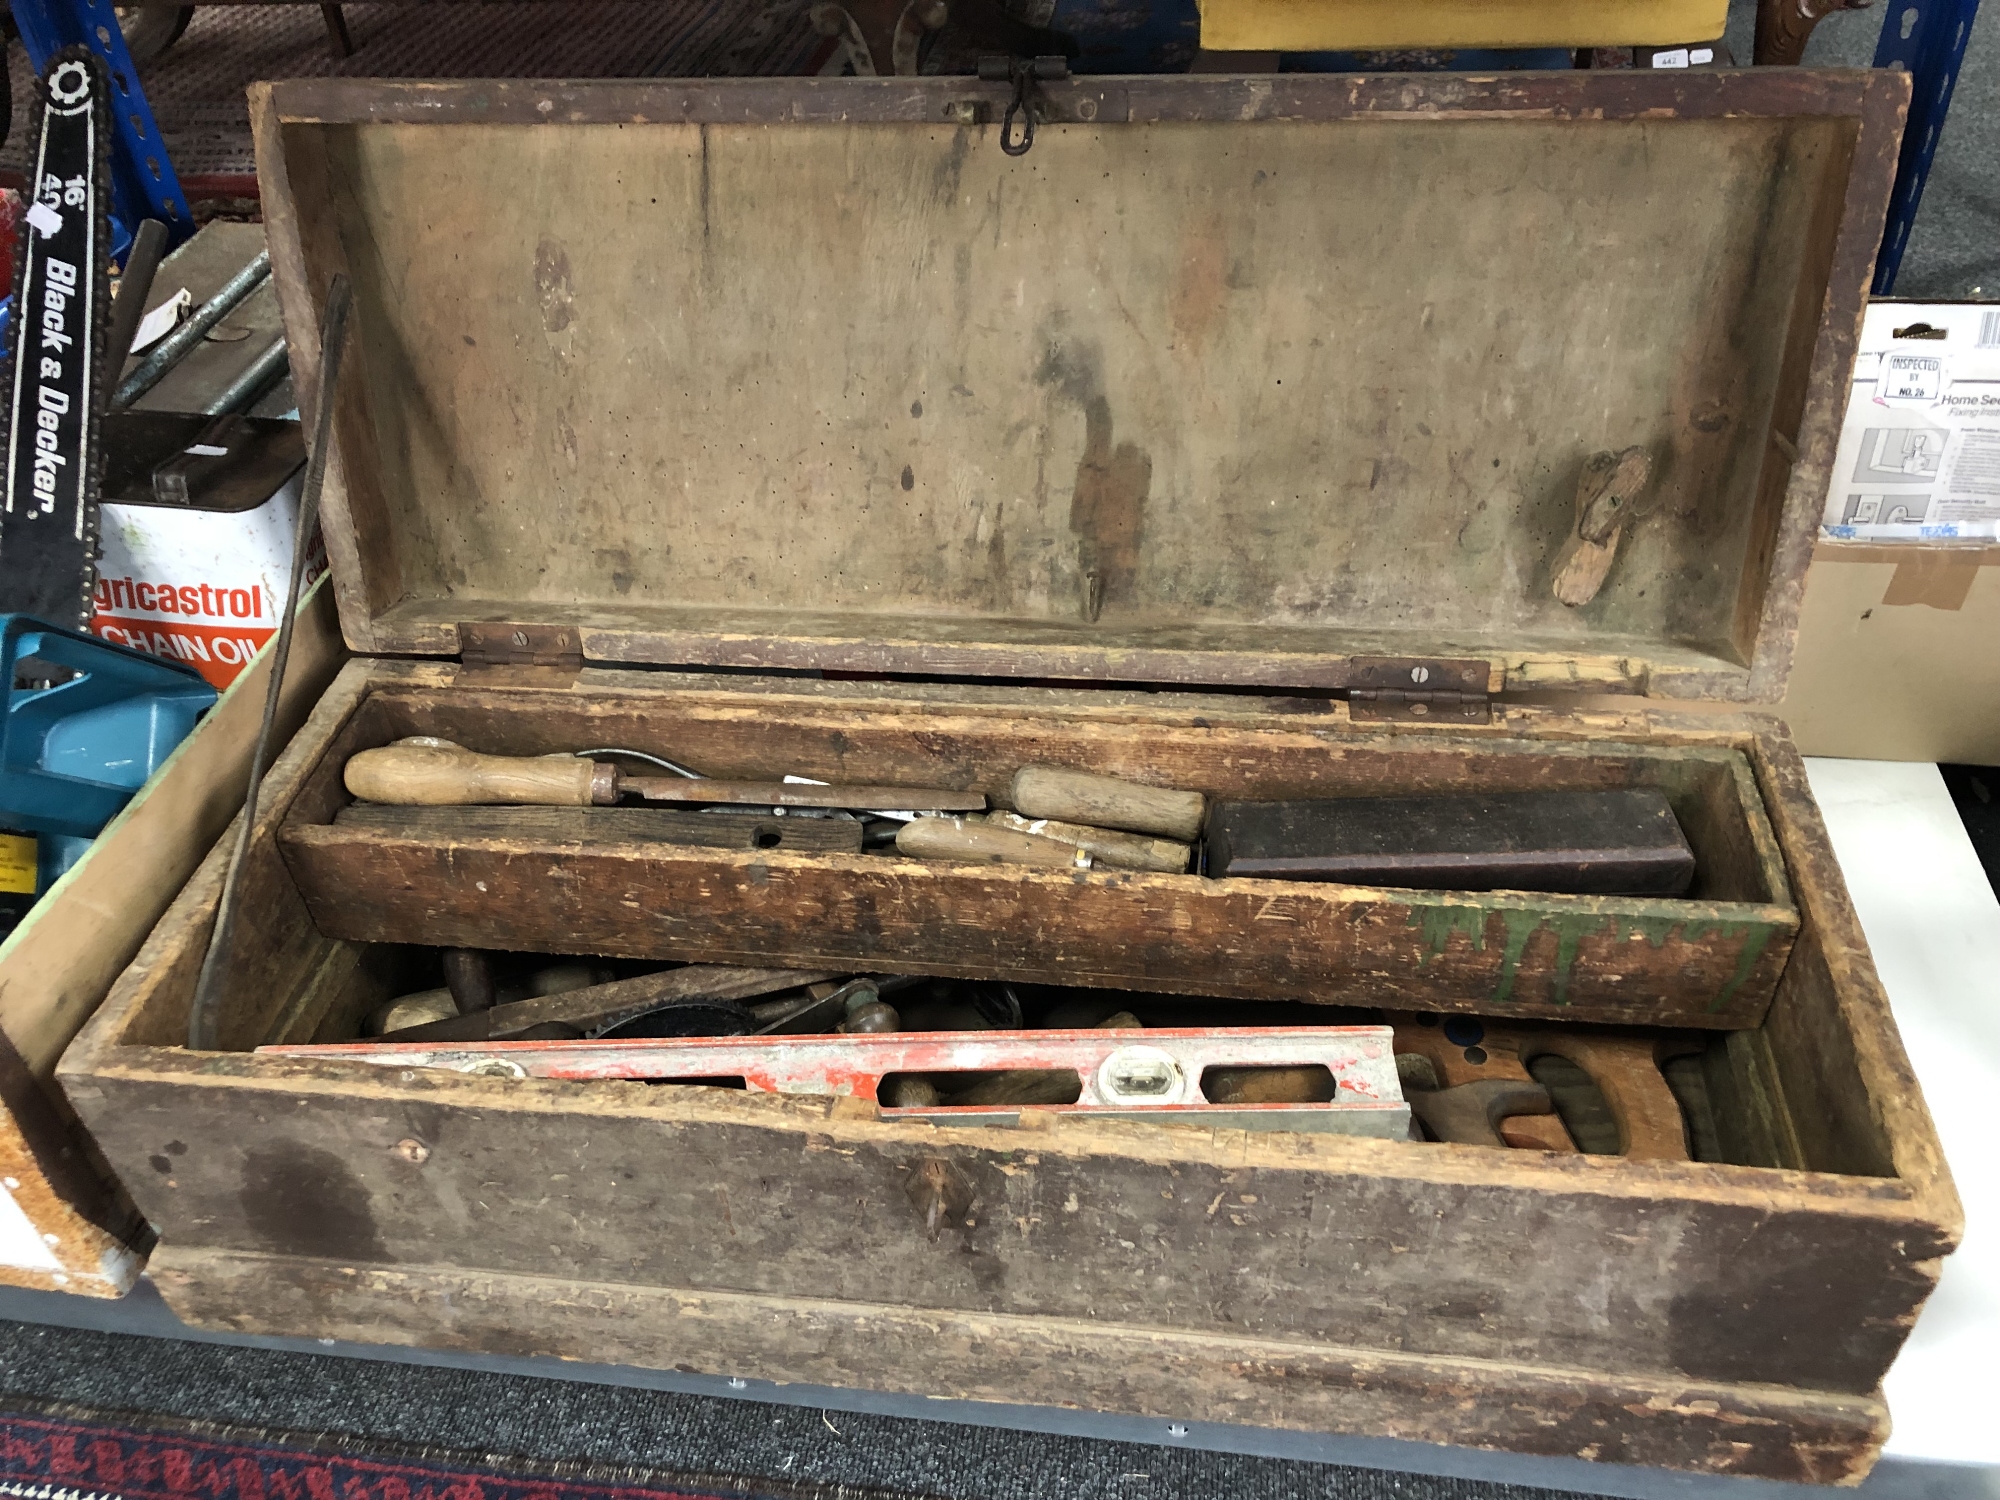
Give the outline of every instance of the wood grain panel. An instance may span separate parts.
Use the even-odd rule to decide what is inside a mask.
[[[1031,158],[1010,162],[980,128],[916,124],[900,99],[950,102],[945,79],[908,89],[797,90],[789,123],[759,117],[770,91],[634,95],[618,125],[518,126],[514,95],[422,94],[449,131],[400,122],[417,94],[277,90],[279,117],[368,122],[285,125],[300,235],[339,238],[358,285],[358,366],[380,399],[341,435],[383,490],[354,556],[394,558],[403,588],[368,588],[369,632],[390,650],[450,649],[423,609],[557,611],[590,622],[609,656],[764,664],[754,641],[699,637],[702,611],[818,612],[858,643],[884,613],[957,626],[990,648],[1037,640],[1032,662],[1104,677],[1121,656],[1137,678],[1247,682],[1263,654],[1205,667],[1177,655],[1241,653],[1230,628],[1290,631],[1306,657],[1344,658],[1358,633],[1463,644],[1491,656],[1538,637],[1583,657],[1618,641],[1654,691],[1731,694],[1746,683],[1738,606],[1761,598],[1778,514],[1754,504],[1777,393],[1801,388],[1790,310],[1818,304],[1828,272],[1811,205],[1840,200],[1861,92],[1851,81],[1800,93],[1746,86],[1738,111],[1718,111],[1714,89],[1614,82],[1520,86],[1291,84],[1224,130],[1185,116],[1229,94],[1141,87],[1045,133]],[[1546,577],[1583,458],[1637,441],[1661,453],[1666,514],[1634,532],[1605,592],[1580,612],[1554,602]],[[519,91],[578,122],[597,95]],[[923,652],[881,648],[875,670],[926,670]],[[672,603],[691,629],[621,624]],[[811,123],[810,101],[844,100],[841,128]],[[1300,660],[1265,681],[1328,681]],[[1691,668],[1647,676],[1653,652]]]
[[[168,1303],[189,1324],[242,1334],[318,1333],[363,1342],[610,1362],[723,1375],[752,1371],[778,1380],[1009,1403],[1060,1404],[1172,1420],[1185,1418],[1375,1436],[1819,1484],[1856,1482],[1889,1432],[1887,1411],[1878,1397],[1391,1353],[1340,1345],[1106,1326],[1102,1323],[845,1303],[814,1296],[741,1296],[427,1267],[389,1267],[165,1246],[153,1272]]]
[[[1288,999],[1634,1024],[1731,1028],[1758,1023],[1785,964],[1796,919],[1788,908],[1666,899],[1443,893],[1111,871],[1049,873],[1023,868],[919,862],[897,857],[543,845],[530,840],[480,839],[446,845],[360,826],[289,827],[281,847],[320,933],[354,942],[427,943],[653,959],[917,973],[1264,999]]]

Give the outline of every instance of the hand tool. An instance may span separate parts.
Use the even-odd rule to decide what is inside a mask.
[[[1187,870],[1192,851],[1188,844],[1049,819],[1031,819],[1003,809],[987,814],[989,824],[1079,847],[1089,854],[1096,866],[1181,874]]]
[[[1335,1083],[1328,1071],[1320,1067],[1211,1068],[1202,1081],[1203,1092],[1212,1102],[1253,1104],[1322,1102],[1335,1097]]]
[[[321,354],[316,390],[315,433],[296,515],[291,575],[275,642],[264,711],[252,757],[245,800],[210,940],[199,971],[188,1023],[188,1047],[193,1050],[211,1050],[217,1047],[222,978],[231,957],[240,872],[255,833],[262,779],[272,751],[272,738],[311,549],[308,543],[318,523],[319,500],[330,452],[333,418],[351,298],[350,284],[344,273],[335,273],[330,281],[321,326]]]
[[[1089,870],[1093,865],[1092,855],[1079,847],[979,821],[958,818],[924,817],[906,823],[896,837],[897,852],[915,858]]]
[[[113,410],[130,406],[162,379],[168,371],[227,316],[271,276],[269,251],[260,251],[256,258],[227,281],[204,305],[148,350],[142,362],[117,387],[110,402]]]
[[[1154,787],[1085,772],[1050,766],[1024,766],[1015,773],[1010,790],[1015,812],[1029,819],[1054,819],[1090,827],[1127,831],[1191,842],[1200,834],[1206,801],[1201,793]]]
[[[1534,1082],[1543,1087],[1564,1117],[1502,1120],[1498,1131],[1509,1146],[1620,1155],[1639,1160],[1691,1160],[1681,1109],[1658,1064],[1659,1056],[1685,1048],[1682,1035],[1537,1025],[1533,1023],[1498,1024],[1480,1017],[1423,1018],[1390,1012],[1397,1055],[1422,1055],[1445,1087],[1478,1081]],[[1559,1058],[1588,1076],[1586,1085],[1544,1065]]]
[[[379,1036],[422,1031],[432,1025],[459,1018],[460,1014],[457,1003],[448,988],[435,988],[398,997],[379,1007],[367,1017],[362,1027],[364,1035]]]
[[[1207,872],[1215,877],[1328,881],[1433,890],[1527,890],[1555,894],[1684,895],[1694,878],[1695,858],[1663,792],[1649,786],[1602,791],[1563,791],[1451,796],[1218,802],[1208,822]]]
[[[449,948],[443,951],[442,962],[447,989],[461,1015],[490,1009],[497,1001],[497,988],[490,955],[479,949]]]
[[[156,272],[167,247],[168,225],[154,218],[143,219],[136,231],[113,298],[103,361],[98,378],[97,399],[101,408],[108,408],[144,313]]]
[[[882,1034],[901,1030],[901,1020],[896,1010],[881,999],[879,991],[872,981],[859,986],[844,1002],[845,1017],[834,1030],[842,1034]]]
[[[613,805],[622,793],[669,803],[870,810],[907,808],[922,811],[984,811],[984,794],[927,788],[842,786],[630,776],[611,763],[581,760],[569,755],[522,757],[481,755],[446,740],[419,736],[355,754],[343,772],[348,792],[365,801],[398,805],[441,806],[482,804],[570,806]]]
[[[1410,1090],[1406,1097],[1411,1110],[1435,1139],[1441,1142],[1499,1147],[1506,1145],[1498,1130],[1503,1119],[1513,1115],[1551,1113],[1554,1107],[1547,1092],[1538,1083],[1504,1079],[1487,1079],[1432,1091]]]
[[[374,830],[386,837],[404,838],[437,845],[456,845],[475,840],[492,839],[569,845],[639,843],[711,848],[826,853],[861,852],[864,824],[855,819],[779,817],[750,808],[724,816],[704,811],[651,807],[448,806],[414,807],[355,802],[335,813],[335,827]]]
[[[1521,1049],[1528,1070],[1562,1103],[1558,1082],[1541,1069],[1545,1060],[1560,1059],[1580,1069],[1594,1083],[1615,1126],[1615,1154],[1634,1160],[1691,1160],[1683,1114],[1658,1064],[1659,1039],[1616,1035],[1597,1036],[1574,1030],[1524,1033]],[[1598,1145],[1579,1136],[1579,1145],[1588,1150]]]
[[[1081,1081],[1073,1069],[1046,1070],[1021,1068],[980,1075],[964,1075],[945,1092],[941,1101],[953,1107],[989,1106],[1065,1105],[1077,1102],[1081,1093]],[[1144,1029],[1130,1012],[1121,1011],[1095,1024],[1093,1030],[1137,1030]],[[1203,1096],[1213,1103],[1274,1102],[1270,1100],[1253,1101],[1216,1095],[1209,1088],[1210,1081],[1220,1070],[1211,1068],[1200,1079]],[[927,1080],[934,1094],[939,1092],[939,1077]],[[1330,1081],[1325,1099],[1334,1097]]]
[[[70,629],[84,629],[91,612],[99,551],[99,485],[102,462],[98,369],[105,325],[110,246],[107,222],[109,111],[116,99],[104,64],[87,48],[73,45],[55,55],[40,83],[28,156],[27,214],[14,248],[16,267],[9,342],[12,346],[4,503],[0,511],[0,609]]]
[[[1419,1088],[1433,1090],[1479,1081],[1503,1081],[1527,1085],[1537,1083],[1517,1055],[1515,1031],[1487,1025],[1482,1018],[1467,1016],[1437,1017],[1388,1012],[1383,1017],[1394,1027],[1396,1059],[1407,1093]],[[1534,1149],[1573,1154],[1579,1149],[1557,1113],[1504,1115],[1496,1124],[1501,1144],[1519,1149]],[[1458,1143],[1488,1143],[1482,1128],[1478,1141]]]
[[[654,974],[529,999],[500,1003],[484,1010],[448,1017],[385,1035],[383,1041],[399,1045],[481,1041],[513,1037],[531,1027],[549,1023],[572,1026],[593,1036],[659,1007],[688,1002],[737,1002],[822,981],[829,975],[785,970],[703,965],[690,965]],[[745,1012],[745,1030],[753,1018]]]
[[[853,1014],[880,1001],[883,995],[898,992],[928,981],[922,976],[862,976],[837,985],[825,981],[806,986],[804,998],[779,999],[752,1007],[757,1024],[750,1034],[758,1036],[788,1035],[842,1030]],[[892,1007],[884,1005],[879,1008],[889,1014],[864,1017],[864,1030],[869,1023],[877,1030],[903,1030],[900,1018]],[[893,1018],[897,1024],[885,1024]]]
[[[1321,1027],[1282,1029],[1020,1031],[967,1034],[900,1032],[856,1035],[627,1041],[488,1042],[457,1045],[369,1043],[262,1047],[259,1054],[363,1061],[396,1068],[428,1067],[500,1077],[657,1080],[742,1077],[749,1092],[852,1097],[880,1103],[879,1085],[891,1075],[920,1075],[937,1085],[941,1075],[1027,1070],[1072,1072],[1079,1082],[1075,1104],[1050,1106],[1055,1114],[1230,1128],[1328,1132],[1407,1140],[1410,1115],[1397,1079],[1387,1027]],[[1337,1086],[1330,1102],[1217,1104],[1204,1097],[1200,1081],[1212,1067],[1316,1066],[1326,1066]],[[941,1124],[1007,1125],[1017,1121],[1022,1105],[940,1106],[884,1110],[885,1118],[914,1118]]]

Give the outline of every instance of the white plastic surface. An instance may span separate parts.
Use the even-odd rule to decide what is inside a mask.
[[[0,1186],[0,1264],[39,1271],[60,1272],[62,1266],[34,1224],[17,1202],[7,1186]]]
[[[1994,1111],[2000,1100],[2000,908],[1935,765],[1816,759],[1807,761],[1810,780],[1908,1051],[1940,1133],[1965,1211],[1966,1235],[1884,1384],[1894,1427],[1885,1452],[1909,1459],[2000,1465],[2000,1244],[2000,1135]]]

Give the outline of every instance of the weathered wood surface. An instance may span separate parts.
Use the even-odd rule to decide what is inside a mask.
[[[1129,1394],[1108,1373],[1087,1397],[1115,1409],[1212,1410],[1227,1399],[1250,1419],[1424,1433],[1447,1440],[1583,1450],[1592,1440],[1574,1420],[1647,1460],[1804,1476],[1859,1472],[1880,1433],[1873,1394],[1958,1232],[1957,1207],[1878,988],[1855,969],[1860,939],[1782,735],[1759,721],[1634,708],[1581,717],[1510,709],[1483,743],[1499,752],[1521,738],[1596,765],[1588,739],[1751,754],[1785,859],[1812,889],[1809,940],[1834,943],[1829,985],[1789,989],[1790,1024],[1850,1071],[1805,1098],[1826,1117],[1800,1133],[1801,1172],[1097,1124],[964,1133],[876,1119],[870,1111],[701,1089],[529,1083],[179,1051],[177,1044],[222,866],[208,863],[64,1061],[63,1083],[187,1268],[182,1306],[197,1318],[322,1336],[348,1317],[390,1320],[377,1335],[519,1351],[592,1336],[580,1303],[616,1308],[670,1351],[702,1307],[822,1299],[858,1309],[852,1328],[968,1326],[1007,1317],[1039,1339],[1088,1319],[1100,1349],[1168,1338],[1190,1355],[1162,1365],[1151,1393]],[[1345,743],[1388,764],[1398,746],[1445,778],[1467,736],[1354,730],[1339,711],[1299,715],[1241,700],[868,684],[711,682],[676,703],[737,706],[781,725],[811,700],[928,711],[937,721],[1018,719],[1029,702],[1107,732],[1183,740],[1193,719],[1284,736],[1309,721],[1322,758]],[[374,663],[352,667],[276,771],[259,841],[268,850],[281,824],[338,812],[336,746],[366,743],[371,690],[397,684],[410,701],[447,701],[449,668]],[[355,948],[319,937],[294,899],[272,901],[269,940],[295,974],[354,964]],[[1045,1399],[1047,1365],[1032,1343],[993,1343],[982,1389],[995,1399]],[[962,1179],[972,1220],[932,1244],[904,1186],[914,1172]],[[734,1370],[792,1378],[851,1378],[820,1360],[728,1332]],[[591,688],[541,698],[659,710],[659,688],[600,673]],[[913,1388],[955,1388],[900,1341],[863,1377]],[[1233,1340],[1367,1351],[1331,1364],[1235,1361]],[[1676,1407],[1685,1382],[1758,1383],[1756,1416],[1739,1427],[1732,1402]],[[246,1036],[281,1002],[258,986],[237,992]],[[443,1311],[432,1295],[443,1286],[496,1288]],[[1676,1414],[1664,1427],[1608,1415],[1616,1405]],[[1411,1359],[1459,1373],[1403,1381]],[[274,856],[256,866],[260,883],[288,884]],[[1751,1447],[1712,1445],[1712,1419]]]
[[[1823,395],[1844,382],[1865,276],[1853,257],[1887,181],[1880,152],[1855,153],[1856,123],[1904,86],[1869,78],[1652,77],[1591,73],[1545,79],[1122,80],[1058,86],[1052,123],[1024,164],[992,149],[992,128],[944,125],[945,105],[992,89],[952,78],[863,85],[281,85],[257,96],[258,140],[278,183],[279,293],[296,328],[336,267],[356,277],[358,394],[342,400],[341,463],[327,502],[349,638],[381,650],[452,651],[456,619],[564,612],[608,659],[1332,685],[1360,635],[1419,651],[1527,652],[1544,674],[1615,658],[1656,692],[1738,694],[1788,656],[1794,598],[1763,565],[1797,563],[1798,505],[1764,505],[1774,428],[1800,454],[1780,492],[1822,490],[1835,416]],[[1639,531],[1603,595],[1577,612],[1551,598],[1546,577],[1587,454],[1636,443],[1656,454],[1667,513]],[[800,283],[840,288],[795,319],[772,319]],[[835,363],[794,357],[802,337],[845,351]],[[1576,201],[1617,205],[1612,241]],[[1356,217],[1341,206],[1358,194],[1388,209]],[[508,214],[478,208],[504,179]],[[1295,421],[1302,400],[1333,424]]]
[[[167,761],[152,782],[103,832],[83,860],[25,918],[0,949],[0,1186],[26,1217],[22,1228],[40,1243],[28,1252],[34,1263],[0,1262],[0,1282],[94,1296],[120,1297],[135,1281],[152,1238],[52,1080],[57,1061],[241,803],[252,741],[265,702],[269,661],[261,656]],[[298,623],[294,652],[276,729],[281,740],[299,727],[344,657],[330,595],[323,591],[308,601]]]
[[[1247,730],[1163,712],[1121,724],[1004,711],[903,713],[719,703],[700,693],[395,688],[385,679],[310,772],[281,845],[322,933],[356,942],[442,943],[649,958],[977,975],[1003,970],[1020,979],[1258,998],[1290,998],[1643,1024],[1755,1026],[1782,969],[1794,925],[1782,867],[1740,750],[1691,746],[1667,753],[1629,742],[1581,746],[1393,734],[1358,737],[1285,728]],[[712,775],[768,779],[794,772],[844,784],[863,779],[984,790],[1002,802],[1022,765],[1067,766],[1215,796],[1281,797],[1663,786],[1682,815],[1701,869],[1694,900],[1434,893],[1102,871],[1053,875],[898,860],[889,854],[813,860],[778,850],[704,855],[678,848],[580,845],[533,835],[437,840],[430,832],[334,822],[346,754],[409,735],[435,735],[491,753],[525,756],[609,744],[666,756]]]
[[[1798,754],[1786,734],[1761,737],[1752,748],[1757,774],[1794,871],[1803,931],[1761,1033],[1770,1050],[1775,1076],[1805,1159],[1823,1170],[1870,1174],[1894,1172],[1943,1223],[1957,1225],[1960,1210],[1920,1085],[1909,1063]],[[1856,1098],[1870,1101],[1866,1112],[1850,1107]]]
[[[892,857],[553,845],[486,839],[450,845],[337,825],[288,829],[283,852],[320,932],[353,942],[422,943],[734,964],[779,963],[818,970],[852,968],[1240,997],[1281,998],[1619,1023],[1733,1028],[1758,1024],[1784,966],[1796,920],[1788,908],[1664,899],[1404,891],[1330,884],[943,863]]]
[[[69,1085],[113,1158],[144,1167],[131,1188],[165,1240],[210,1248],[739,1292],[1019,1314],[1311,1341],[1548,1367],[1640,1371],[1868,1394],[1901,1343],[1944,1250],[1897,1182],[1668,1163],[1393,1143],[1095,1123],[1007,1131],[882,1122],[868,1106],[705,1089],[506,1080],[351,1063],[212,1056],[201,1070],[134,1052]],[[934,1245],[909,1182],[935,1160],[971,1206]]]
[[[170,1243],[156,1257],[154,1275],[167,1302],[189,1324],[247,1334],[281,1334],[308,1327],[358,1342],[528,1355],[919,1394],[1379,1436],[1818,1484],[1854,1483],[1867,1471],[1889,1428],[1880,1397],[1400,1354],[1343,1345],[1014,1316],[844,1303],[812,1293],[747,1295],[638,1287],[577,1277],[512,1276],[446,1266],[408,1267],[201,1249]]]
[[[1733,636],[1738,652],[1752,662],[1747,696],[1753,701],[1778,702],[1789,674],[1807,573],[1849,396],[1850,377],[1894,179],[1910,96],[1910,87],[1885,68],[1867,88],[1842,185],[1826,182],[1811,198],[1804,231],[1809,250],[1793,292],[1766,450],[1760,463],[1748,528],[1751,544],[1740,579]]]
[[[1522,72],[1480,76],[1316,75],[1083,77],[1047,86],[1052,121],[1078,120],[1092,103],[1096,121],[1301,121],[1400,118],[1456,111],[1470,117],[1621,122],[1668,116],[1689,120],[1749,115],[1856,117],[1881,85],[1869,70],[1814,69],[1789,73]],[[977,100],[994,106],[993,121],[1011,98],[1010,88],[965,77],[834,80],[800,78],[612,81],[520,80],[461,81],[307,78],[261,86],[278,121],[287,124],[489,123],[540,126],[807,122],[842,124],[935,122],[945,101]]]
[[[447,845],[475,839],[532,842],[542,846],[585,847],[618,844],[672,845],[735,849],[773,849],[860,852],[862,841],[861,823],[848,819],[715,814],[646,807],[555,808],[551,807],[397,807],[356,803],[339,810],[334,823],[341,828]]]

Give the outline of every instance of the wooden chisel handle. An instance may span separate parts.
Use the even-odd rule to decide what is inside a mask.
[[[988,814],[990,824],[1085,849],[1098,865],[1162,873],[1185,873],[1190,862],[1191,846],[1185,843],[1046,819],[1030,819],[1013,812],[999,811]]]
[[[1200,834],[1206,802],[1201,793],[1146,786],[1099,775],[1049,766],[1026,766],[1017,771],[1012,782],[1012,798],[1016,812],[1029,819],[1052,819],[1099,828],[1124,830],[1190,842]]]
[[[405,806],[502,805],[586,806],[615,800],[619,775],[614,767],[564,755],[517,757],[482,755],[448,741],[418,738],[354,754],[343,771],[347,791],[364,801]]]
[[[985,823],[954,818],[932,817],[912,819],[896,836],[897,852],[917,858],[1072,868],[1090,868],[1090,855],[1073,846]]]

